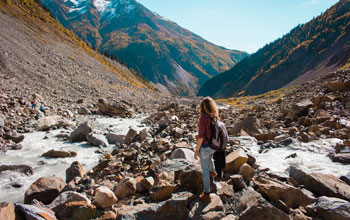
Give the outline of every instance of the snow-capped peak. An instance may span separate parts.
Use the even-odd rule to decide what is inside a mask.
[[[108,7],[111,3],[110,1],[106,0],[97,0],[93,1],[94,6],[96,7],[99,12],[104,12]]]

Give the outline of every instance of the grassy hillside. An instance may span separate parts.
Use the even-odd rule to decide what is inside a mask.
[[[216,97],[229,97],[243,95],[254,95],[281,88],[287,85],[296,85],[342,67],[349,66],[350,48],[350,0],[342,0],[321,15],[309,22],[303,25],[299,25],[292,30],[285,36],[267,45],[254,54],[245,59],[231,69],[206,82],[201,89],[198,94],[202,96],[210,95]]]
[[[58,21],[51,17],[50,13],[43,8],[40,3],[33,0],[0,0],[0,7],[2,11],[13,16],[26,23],[26,26],[30,27],[37,35],[37,40],[45,40],[42,36],[48,34],[55,38],[65,42],[69,44],[74,47],[79,48],[97,60],[112,72],[122,79],[137,87],[142,88],[146,88],[153,89],[153,87],[139,75],[136,73],[130,74],[130,71],[126,71],[119,68],[114,65],[105,57],[87,45],[84,41],[79,38],[71,31],[63,27]]]

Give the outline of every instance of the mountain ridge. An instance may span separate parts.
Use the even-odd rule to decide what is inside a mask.
[[[90,1],[74,1],[75,5],[72,7],[72,1],[66,1],[54,0],[50,1],[42,0],[43,5],[67,28],[74,31],[77,35],[97,49],[101,52],[117,58],[125,63],[143,76],[143,77],[159,87],[164,87],[173,94],[188,95],[195,94],[201,85],[207,80],[217,74],[230,68],[247,55],[247,53],[235,50],[223,49],[205,40],[199,36],[181,27],[175,23],[153,12],[146,8],[141,4],[133,0]]]
[[[227,97],[246,95],[255,95],[260,94],[287,86],[300,84],[306,80],[310,80],[336,70],[347,63],[349,59],[350,49],[350,37],[347,31],[350,27],[350,0],[341,0],[324,13],[304,25],[299,25],[293,29],[283,37],[265,46],[236,65],[231,69],[209,80],[203,85],[198,94],[200,96]]]

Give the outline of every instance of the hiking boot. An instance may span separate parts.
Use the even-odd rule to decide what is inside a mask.
[[[203,192],[199,197],[200,200],[204,202],[211,202],[211,199],[210,194],[205,193]]]
[[[214,170],[213,172],[209,172],[209,176],[213,178],[218,175],[216,173]]]

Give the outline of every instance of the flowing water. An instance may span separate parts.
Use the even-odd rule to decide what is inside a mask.
[[[281,148],[273,148],[262,152],[265,153],[259,153],[260,147],[252,137],[240,137],[241,144],[246,150],[251,151],[252,154],[256,159],[261,168],[268,168],[273,173],[285,177],[289,176],[288,169],[291,165],[297,167],[306,172],[316,172],[333,175],[339,177],[350,172],[350,165],[346,165],[339,163],[332,162],[332,160],[327,156],[330,152],[334,152],[334,146],[338,143],[342,143],[342,140],[338,139],[327,139],[319,140],[308,143],[302,143],[297,141],[289,146]],[[293,154],[297,154],[295,158],[285,158]]]
[[[46,132],[37,132],[25,134],[25,138],[22,143],[23,149],[16,151],[9,151],[1,155],[0,156],[0,165],[26,165],[31,166],[34,170],[34,175],[30,176],[14,171],[7,171],[0,173],[0,201],[17,202],[23,202],[26,189],[37,179],[41,177],[54,175],[65,179],[65,170],[75,161],[79,161],[87,171],[96,165],[103,156],[100,151],[111,151],[113,146],[109,145],[107,148],[101,149],[98,147],[92,147],[85,142],[77,143],[63,142],[58,140],[54,136],[64,131],[62,130],[53,130],[48,133]],[[146,128],[141,126],[141,122],[145,117],[141,116],[136,119],[127,119],[100,117],[90,118],[94,132],[98,136],[103,136],[103,133],[111,132],[116,134],[125,135],[131,126],[139,130]],[[51,149],[61,149],[67,151],[73,151],[77,152],[77,157],[69,158],[47,159],[40,156]],[[13,185],[20,185],[20,188],[13,187]]]

